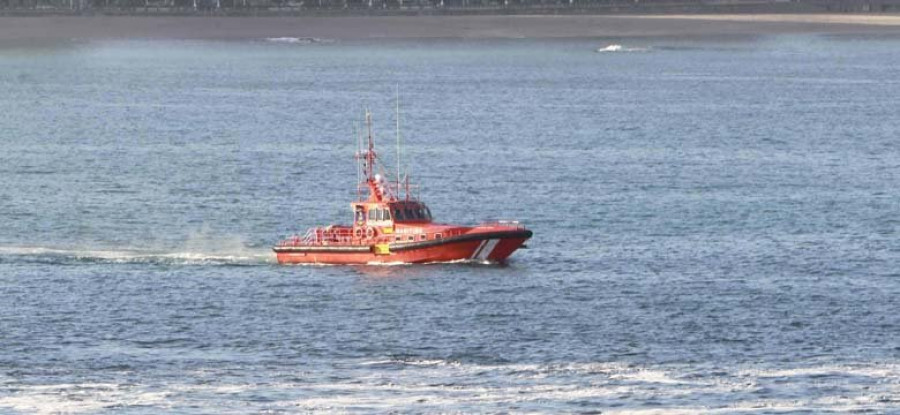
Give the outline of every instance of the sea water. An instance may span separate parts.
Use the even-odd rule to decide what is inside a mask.
[[[163,41],[82,41],[0,48],[0,413],[96,413],[493,412],[711,413],[900,412],[900,207],[899,178],[900,38],[804,35],[721,39],[696,38],[272,42],[266,39],[229,42]],[[376,145],[389,173],[396,166],[396,89],[400,91],[401,162],[439,222],[456,223],[517,218],[536,236],[505,265],[457,264],[418,266],[277,266],[270,248],[278,239],[316,225],[350,222],[357,172],[353,158],[363,110],[373,110]]]

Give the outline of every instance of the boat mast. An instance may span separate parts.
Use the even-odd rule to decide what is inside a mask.
[[[383,178],[376,179],[375,168],[376,153],[374,149],[374,139],[372,131],[372,117],[367,107],[366,110],[366,121],[368,133],[368,150],[365,155],[365,170],[366,182],[369,189],[369,201],[381,202],[384,197],[384,191],[380,186],[383,182]]]

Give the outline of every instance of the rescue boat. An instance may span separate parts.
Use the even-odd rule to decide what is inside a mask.
[[[532,231],[516,221],[495,221],[469,226],[438,223],[434,221],[429,207],[410,192],[409,175],[400,180],[399,165],[396,180],[388,180],[375,151],[370,112],[366,111],[365,120],[367,129],[366,150],[362,149],[362,138],[358,142],[359,151],[355,155],[358,166],[357,200],[350,203],[353,225],[331,225],[311,228],[303,235],[294,235],[277,243],[273,249],[280,264],[380,264],[403,263],[434,263],[464,261],[502,263],[532,236]],[[399,156],[399,129],[398,125],[398,160]]]

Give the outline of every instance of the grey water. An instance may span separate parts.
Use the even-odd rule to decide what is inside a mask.
[[[0,413],[286,413],[307,412],[900,413],[900,198],[896,190],[900,172],[900,38],[800,35],[725,39],[696,38],[290,42],[80,41],[0,49]],[[356,178],[354,130],[365,106],[374,112],[375,138],[387,166],[394,166],[395,90],[399,85],[403,160],[438,221],[467,224],[489,219],[518,219],[534,231],[535,237],[505,265],[449,264],[418,266],[277,266],[269,249],[278,239],[316,225],[349,222]]]

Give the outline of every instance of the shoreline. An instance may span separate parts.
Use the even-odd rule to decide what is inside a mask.
[[[125,15],[0,17],[0,41],[5,43],[23,41],[142,39],[152,40],[242,40],[287,37],[345,40],[390,39],[512,39],[676,37],[749,36],[784,34],[877,34],[900,35],[900,15],[818,14],[700,14],[692,15],[490,15],[464,16],[286,16],[157,16]]]

